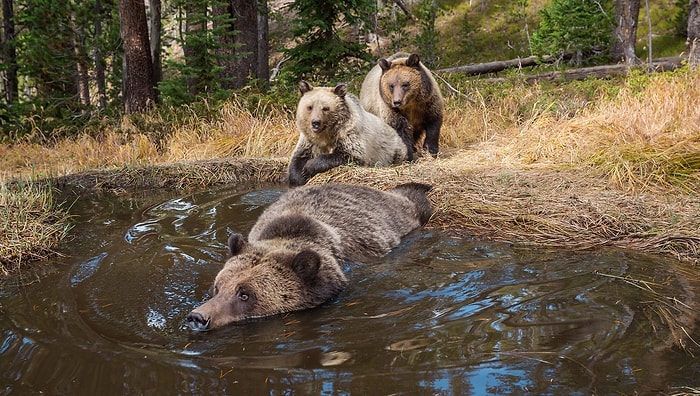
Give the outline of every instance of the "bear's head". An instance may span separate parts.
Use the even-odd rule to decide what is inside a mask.
[[[350,118],[350,113],[345,102],[345,96],[347,93],[347,84],[339,84],[334,87],[313,87],[307,82],[302,80],[299,84],[301,96],[300,100],[298,104],[296,121],[299,131],[306,134],[310,139],[323,135],[329,137],[333,136],[338,126]]]
[[[380,92],[383,99],[390,107],[397,109],[404,110],[411,105],[415,97],[419,95],[424,86],[420,60],[418,54],[412,54],[406,58],[400,58],[393,61],[389,61],[383,58],[377,61],[382,70],[382,74],[380,82]]]
[[[312,249],[291,250],[266,246],[256,246],[245,241],[241,235],[233,233],[229,239],[229,248],[232,255],[218,274],[210,291],[211,298],[188,314],[186,319],[190,330],[206,331],[249,318],[255,318],[315,307],[321,304],[339,293],[345,285],[347,281],[343,274],[330,272],[324,267],[326,258]]]

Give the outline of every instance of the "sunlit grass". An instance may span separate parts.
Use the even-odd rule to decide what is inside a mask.
[[[4,183],[14,178],[39,178],[65,175],[87,170],[169,163],[184,161],[231,157],[259,158],[286,157],[291,153],[298,136],[294,126],[294,120],[279,109],[271,108],[258,111],[263,116],[257,116],[237,102],[231,101],[223,105],[214,117],[200,117],[193,113],[185,120],[171,120],[169,131],[149,134],[140,127],[142,117],[152,124],[169,124],[161,113],[155,112],[145,115],[139,115],[137,120],[125,115],[119,123],[95,133],[85,133],[75,137],[61,139],[49,145],[24,142],[8,145],[0,145],[0,182]]]
[[[554,110],[533,112],[534,116],[517,125],[513,124],[504,127],[487,149],[493,151],[492,158],[511,164],[593,168],[606,177],[614,184],[626,189],[638,190],[677,187],[690,192],[700,184],[700,74],[683,72],[667,75],[661,74],[648,77],[643,88],[636,86],[623,86],[615,97],[602,99],[581,107],[573,115],[561,114]]]
[[[700,150],[700,78],[698,73],[678,72],[672,74],[638,75],[629,78],[613,90],[579,82],[561,86],[515,83],[496,87],[476,81],[458,87],[460,96],[445,90],[447,104],[440,145],[444,150],[467,149],[485,164],[496,166],[517,166],[586,167],[596,169],[616,185],[634,190],[674,186],[690,190],[698,181],[698,154]],[[0,181],[5,182],[12,178],[42,177],[69,174],[86,170],[171,163],[181,161],[233,157],[255,158],[288,157],[298,137],[291,113],[267,104],[253,113],[235,99],[218,108],[213,116],[200,117],[196,113],[170,121],[162,112],[140,116],[153,124],[171,125],[166,132],[150,133],[141,125],[145,122],[127,117],[100,132],[62,139],[49,146],[22,142],[12,145],[0,145]]]
[[[250,111],[243,108],[237,103],[231,102],[222,107],[216,120],[188,126],[174,133],[168,144],[163,157],[163,162],[171,162],[186,159],[203,159],[227,157],[233,156],[250,158],[255,157],[261,158],[286,156],[290,153],[296,142],[297,134],[294,125],[294,120],[277,109],[271,108],[267,111],[260,111],[264,116],[256,117]]]
[[[12,272],[19,270],[24,263],[45,258],[50,253],[54,252],[56,244],[64,239],[71,227],[68,222],[69,218],[66,210],[57,206],[50,187],[37,185],[30,183],[23,183],[10,186],[4,184],[0,185],[0,240],[0,277],[6,276]]]

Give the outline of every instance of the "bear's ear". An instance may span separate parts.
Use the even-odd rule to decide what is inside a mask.
[[[420,60],[419,56],[416,54],[411,54],[408,58],[406,62],[406,65],[410,67],[414,67],[414,68],[419,66]]]
[[[383,58],[382,58],[378,60],[378,64],[381,68],[383,72],[385,72],[391,68],[391,63],[387,60]]]
[[[228,240],[228,247],[232,257],[240,253],[246,244],[246,242],[242,236],[237,233],[232,233]]]
[[[320,256],[314,251],[306,249],[298,253],[292,260],[291,267],[295,274],[305,283],[309,284],[313,282],[317,275],[320,268],[321,260]]]
[[[309,83],[303,80],[301,80],[298,85],[301,95],[312,90],[313,88]]]
[[[342,83],[338,84],[337,84],[334,89],[334,93],[338,96],[342,98],[347,94],[347,85]]]

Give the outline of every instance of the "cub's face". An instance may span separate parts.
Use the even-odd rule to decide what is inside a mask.
[[[251,248],[236,235],[237,240],[229,243],[233,255],[218,274],[210,291],[211,298],[188,315],[187,320],[190,329],[197,331],[205,331],[249,318],[260,317],[314,307],[311,297],[317,278],[321,258],[314,252],[306,249],[296,253],[268,252]]]
[[[340,109],[344,103],[344,97],[347,91],[347,87],[343,84],[339,84],[335,88],[327,87],[313,87],[304,81],[299,82],[300,91],[302,95],[298,104],[296,121],[299,131],[307,134],[310,138],[316,135],[325,134],[330,135],[334,133],[334,127],[343,115]]]
[[[382,74],[380,87],[382,96],[391,107],[403,110],[411,104],[416,95],[420,92],[421,86],[421,74],[414,68],[403,65],[394,65]]]

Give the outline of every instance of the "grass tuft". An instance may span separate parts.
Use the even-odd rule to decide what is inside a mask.
[[[65,238],[71,228],[67,211],[56,204],[50,187],[44,187],[31,183],[0,185],[0,227],[3,231],[0,235],[0,275],[5,276],[20,270],[23,263],[44,259],[54,251],[59,242]]]

